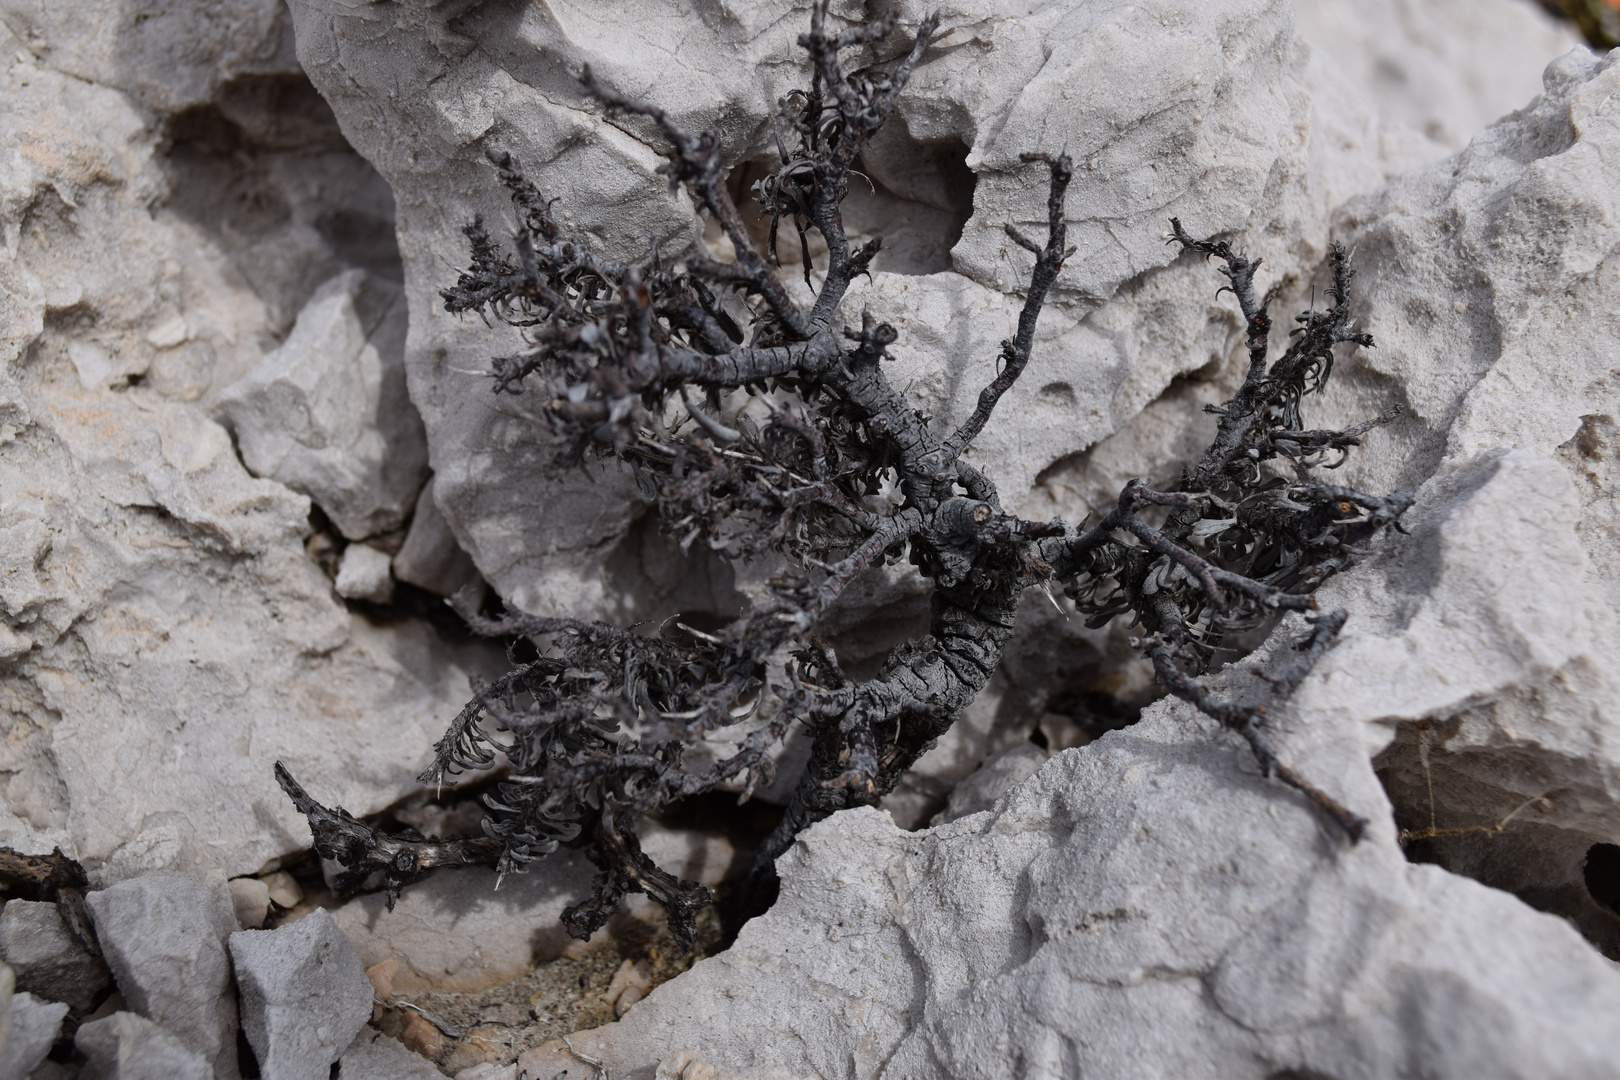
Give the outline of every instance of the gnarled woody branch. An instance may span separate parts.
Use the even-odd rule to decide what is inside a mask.
[[[737,254],[733,265],[700,255],[623,265],[597,256],[550,217],[549,202],[504,152],[491,156],[519,214],[519,233],[509,254],[476,222],[467,229],[472,262],[444,294],[448,311],[487,311],[524,333],[525,351],[493,363],[495,391],[538,395],[564,466],[596,452],[627,461],[666,533],[734,559],[768,556],[782,563],[767,598],[712,634],[678,626],[653,633],[570,619],[463,614],[475,631],[535,641],[540,655],[480,691],[438,744],[424,783],[504,762],[507,775],[487,802],[486,837],[446,841],[391,837],[312,801],[283,771],[283,784],[313,825],[318,850],[346,865],[345,886],[376,875],[393,892],[432,864],[486,862],[515,873],[564,844],[582,849],[599,869],[591,897],[564,915],[571,931],[588,937],[632,890],[664,903],[676,938],[687,943],[709,891],[656,868],[635,839],[638,820],[681,798],[740,781],[745,796],[771,779],[774,746],[800,721],[812,747],[779,827],[762,843],[738,892],[741,915],[764,909],[774,892],[774,861],[803,827],[842,808],[876,803],[982,691],[1008,643],[1026,589],[1058,581],[1094,627],[1127,616],[1162,685],[1245,737],[1265,773],[1281,778],[1356,839],[1366,823],[1277,759],[1265,720],[1333,640],[1343,613],[1321,615],[1269,704],[1238,705],[1197,681],[1226,639],[1287,611],[1315,609],[1309,593],[1406,509],[1407,495],[1377,497],[1311,480],[1311,469],[1336,466],[1387,414],[1340,432],[1304,428],[1300,400],[1325,385],[1337,346],[1373,344],[1349,325],[1350,262],[1337,246],[1330,255],[1332,308],[1302,314],[1293,344],[1269,362],[1270,318],[1253,285],[1258,264],[1219,239],[1195,240],[1173,219],[1173,241],[1219,262],[1246,322],[1249,363],[1242,386],[1221,408],[1216,438],[1171,491],[1134,481],[1090,528],[1024,520],[1003,511],[994,481],[963,457],[1031,362],[1039,314],[1068,254],[1063,203],[1074,171],[1066,155],[1027,154],[1047,174],[1047,234],[1039,243],[1009,228],[1011,242],[1035,257],[1018,325],[966,421],[943,435],[887,379],[882,368],[897,331],[869,315],[839,317],[851,281],[869,269],[879,241],[852,248],[839,211],[852,167],[924,58],[937,23],[926,19],[898,58],[848,71],[844,54],[879,47],[896,24],[889,15],[834,33],[821,1],[801,42],[813,63],[810,87],[784,100],[780,170],[754,188],[772,227],[770,252],[757,250],[726,188],[716,137],[685,134],[659,108],[620,96],[585,73],[584,87],[609,112],[651,119],[671,147],[664,171],[719,223]],[[929,632],[894,649],[875,678],[851,681],[816,633],[828,610],[862,572],[904,556],[932,586]],[[829,254],[808,312],[775,277],[771,256],[780,219],[821,234]],[[716,758],[710,737],[741,724],[747,733]],[[721,395],[738,389],[764,400],[739,412]]]

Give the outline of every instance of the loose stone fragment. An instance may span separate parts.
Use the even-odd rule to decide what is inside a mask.
[[[252,930],[261,928],[268,915],[269,905],[269,888],[261,881],[254,878],[236,878],[229,882],[238,924],[245,930]]]
[[[3,1005],[6,1015],[0,1030],[5,1035],[0,1040],[0,1080],[22,1080],[30,1075],[45,1057],[56,1040],[68,1008],[65,1004],[42,1000],[27,992],[18,992]]]
[[[264,1080],[327,1080],[331,1064],[339,1058],[371,1015],[372,987],[354,951],[326,909],[318,909],[309,916],[271,931],[238,931],[229,940],[241,997],[243,1028],[259,1062]]]
[[[109,974],[101,960],[91,956],[67,928],[55,904],[13,899],[0,912],[0,957],[14,970],[17,988],[51,1001],[63,1002],[75,1013],[86,1012],[109,983]]]
[[[387,603],[392,597],[391,559],[387,554],[366,544],[352,544],[343,552],[335,585],[338,594],[348,599],[361,600],[381,604]]]
[[[169,1033],[147,1019],[134,1013],[120,1011],[102,1019],[81,1026],[75,1036],[75,1045],[90,1061],[84,1080],[185,1080],[207,1080],[214,1075],[203,1055],[185,1047]]]
[[[439,1080],[444,1074],[431,1064],[396,1041],[373,1029],[365,1028],[344,1053],[339,1062],[338,1080]]]
[[[189,875],[165,872],[130,879],[86,896],[105,958],[130,1008],[160,1025],[179,1044],[204,1056],[218,1080],[229,1080],[236,1075],[236,1005],[225,941],[236,929],[235,906],[224,881],[209,883]]]

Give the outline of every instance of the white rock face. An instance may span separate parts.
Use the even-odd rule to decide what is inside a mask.
[[[234,433],[244,463],[254,475],[271,479],[310,496],[348,539],[358,540],[397,528],[409,514],[426,475],[427,455],[421,421],[408,399],[403,358],[406,317],[404,298],[397,286],[354,268],[323,284],[306,304],[286,341],[222,394],[220,406]]]
[[[266,1080],[326,1080],[331,1068],[371,1017],[373,992],[360,961],[328,911],[319,909],[302,919],[269,931],[240,931],[230,936],[229,946],[241,1002],[242,1025]]]
[[[461,548],[433,498],[433,484],[430,476],[419,494],[405,541],[393,561],[393,573],[400,580],[445,597],[453,596],[465,588],[482,589],[483,582],[474,563]]]
[[[1435,160],[1463,147],[1478,131],[1529,102],[1540,90],[1544,65],[1580,44],[1580,38],[1568,25],[1554,20],[1536,4],[1517,0],[1295,0],[1299,36],[1325,52],[1354,85],[1375,104],[1382,119],[1427,139],[1436,148]]]
[[[294,145],[282,155],[252,159],[273,173],[252,191],[288,216],[257,222],[251,244],[212,198],[231,185],[215,174],[236,158],[178,138],[167,163],[158,156],[159,125],[120,91],[53,70],[83,44],[68,32],[102,32],[91,11],[53,21],[25,43],[0,30],[0,145],[15,148],[0,171],[0,628],[0,711],[7,734],[0,752],[0,844],[41,852],[58,843],[101,883],[164,867],[245,875],[308,842],[304,825],[275,785],[270,768],[282,756],[310,789],[359,813],[378,809],[411,790],[431,742],[464,701],[469,674],[502,663],[498,650],[447,642],[420,622],[377,626],[348,613],[305,548],[310,501],[279,483],[250,476],[210,409],[221,393],[268,354],[305,296],[343,267],[304,215],[297,183],[329,184],[329,210],[353,224],[352,189],[334,179],[366,171],[352,153],[318,141],[338,137],[301,114],[274,122],[277,95],[231,91],[230,111],[255,133],[250,145]],[[316,150],[296,150],[306,127],[318,136]],[[396,496],[407,510],[414,490]]]

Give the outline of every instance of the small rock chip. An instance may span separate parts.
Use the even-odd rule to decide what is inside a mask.
[[[121,1011],[81,1026],[75,1036],[75,1045],[90,1061],[88,1074],[100,1080],[212,1080],[213,1072],[204,1056],[184,1046],[170,1034],[146,1018],[133,1013]]]
[[[13,993],[3,1008],[6,1015],[0,1026],[9,1030],[0,1046],[0,1080],[22,1080],[30,1075],[50,1050],[58,1035],[68,1008],[66,1004],[41,1000],[26,992]]]
[[[689,1050],[684,1050],[660,1060],[655,1071],[655,1080],[714,1080],[718,1075],[717,1068]]]
[[[497,1062],[509,1050],[512,1040],[508,1029],[484,1026],[472,1029],[458,1046],[454,1048],[443,1062],[443,1068],[447,1071],[458,1074],[470,1068],[485,1064]]]
[[[270,901],[280,908],[291,909],[303,900],[304,893],[297,880],[287,871],[275,871],[259,877],[267,886]]]
[[[364,1028],[340,1059],[338,1075],[341,1080],[441,1080],[443,1074],[431,1064],[396,1041],[371,1028]]]
[[[270,931],[242,931],[232,935],[229,942],[241,999],[243,1030],[256,1053],[264,1080],[328,1080],[331,1064],[341,1056],[371,1015],[372,987],[359,960],[328,911],[320,908],[305,918]]]
[[[389,959],[369,967],[365,973],[372,986],[375,997],[386,1002],[393,994],[393,979],[401,968],[397,960]]]
[[[437,1027],[416,1013],[411,1013],[399,1038],[404,1046],[413,1052],[427,1058],[436,1058],[443,1048],[443,1036]]]
[[[268,887],[259,879],[248,877],[229,880],[237,922],[243,930],[256,930],[262,927],[268,915],[270,899]]]
[[[236,929],[235,904],[225,881],[207,882],[184,873],[160,872],[126,880],[86,897],[105,959],[131,1009],[161,1026],[179,1044],[202,1055],[220,1078],[236,1075],[236,995],[232,992],[230,963],[225,942]]]
[[[341,557],[335,585],[337,593],[344,598],[382,604],[388,603],[392,597],[393,583],[390,570],[391,560],[389,555],[369,545],[356,543],[348,546]]]
[[[614,1007],[616,1017],[622,1017],[628,1009],[647,995],[652,987],[650,967],[643,961],[624,960],[616,971],[604,996],[610,1005]]]
[[[55,904],[13,899],[0,912],[0,957],[15,971],[16,987],[50,1001],[63,1002],[77,1015],[87,1011],[110,982],[109,973],[100,959],[91,956],[66,926]]]

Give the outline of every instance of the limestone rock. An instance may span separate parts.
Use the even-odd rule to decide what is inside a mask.
[[[269,913],[270,895],[268,886],[256,878],[236,878],[229,881],[237,925],[245,930],[256,930],[262,927]]]
[[[1548,63],[1581,43],[1569,25],[1553,19],[1535,4],[1501,0],[1295,0],[1299,36],[1326,53],[1360,91],[1374,102],[1382,119],[1420,134],[1435,147],[1434,161],[1464,147],[1473,136],[1503,116],[1526,105],[1540,90],[1541,71]]]
[[[1022,742],[992,756],[977,770],[954,788],[944,809],[936,815],[931,824],[944,824],[990,808],[1005,792],[1032,775],[1048,758],[1046,751],[1033,743]]]
[[[348,539],[358,540],[397,528],[410,512],[426,474],[427,457],[421,422],[407,395],[403,360],[406,314],[398,286],[354,268],[323,284],[308,301],[286,341],[222,394],[220,405],[234,432],[244,462],[256,476],[272,479],[310,496]]]
[[[111,982],[105,964],[98,958],[92,957],[67,928],[55,904],[16,899],[8,901],[0,912],[0,959],[13,969],[18,989],[32,993],[47,1000],[66,1003],[77,1015],[87,1012]]]
[[[386,604],[392,595],[391,559],[387,554],[370,545],[357,543],[347,546],[341,558],[334,586],[339,595],[348,599],[362,600],[378,604]]]
[[[363,1028],[358,1036],[341,1057],[337,1075],[340,1080],[439,1080],[444,1074],[423,1058],[407,1049],[399,1042],[371,1028]]]
[[[433,497],[433,482],[430,477],[419,494],[405,541],[393,561],[393,574],[399,580],[445,597],[450,597],[465,589],[482,587],[482,579],[474,563],[461,547]]]
[[[226,942],[237,929],[230,890],[223,881],[209,882],[179,873],[156,873],[126,880],[101,891],[89,893],[86,898],[103,952],[119,988],[132,1009],[162,1027],[167,1035],[208,1062],[217,1080],[232,1080],[236,1075],[237,1012]]]
[[[323,1080],[372,1014],[372,986],[356,954],[328,911],[319,908],[307,917],[269,931],[239,931],[230,937],[230,950],[241,1000],[242,1024],[266,1080]]]
[[[62,1003],[42,1000],[27,992],[16,992],[0,1005],[5,1011],[5,1037],[0,1042],[0,1080],[25,1080],[44,1059],[58,1037],[69,1006]]]
[[[116,89],[60,74],[0,26],[0,144],[23,148],[0,173],[0,681],[6,736],[0,754],[0,844],[47,853],[56,844],[80,860],[99,885],[157,868],[249,874],[308,842],[305,826],[272,780],[278,756],[320,797],[366,814],[409,792],[433,740],[465,701],[469,676],[503,664],[499,649],[446,640],[417,620],[377,625],[347,612],[302,544],[310,529],[308,499],[245,471],[210,409],[221,392],[260,362],[314,287],[345,268],[339,250],[377,274],[387,260],[370,249],[378,233],[391,243],[391,204],[384,184],[348,148],[306,81],[300,97],[290,76],[221,83],[221,108],[191,113],[169,133]],[[54,20],[52,32],[100,33],[96,16]],[[265,207],[265,217],[242,220],[242,205]],[[53,37],[53,56],[73,51]]]
[[[113,87],[154,108],[173,111],[209,102],[221,83],[236,76],[296,71],[290,29],[283,8],[270,0],[232,0],[226,3],[199,0],[141,8],[98,0],[65,6],[41,0],[6,0],[0,7],[0,21],[53,68],[88,82]]]
[[[187,1047],[158,1025],[135,1013],[119,1011],[101,1019],[82,1025],[75,1034],[75,1045],[89,1060],[84,1080],[207,1080],[214,1075],[203,1055]]]

